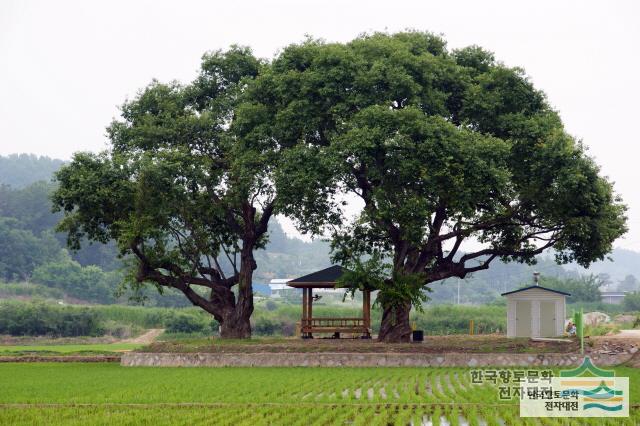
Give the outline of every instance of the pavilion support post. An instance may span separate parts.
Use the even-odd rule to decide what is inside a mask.
[[[309,326],[311,327],[313,322],[312,321],[313,315],[312,317],[313,305],[312,288],[308,288],[308,294],[307,298],[308,300],[307,317]],[[313,338],[313,336],[311,332],[309,332],[308,336],[309,338]]]
[[[302,308],[301,329],[301,337],[303,338],[307,338],[307,333],[305,330],[307,326],[307,304],[308,306],[307,299],[308,299],[307,294],[307,288],[303,288],[302,291],[303,291]]]

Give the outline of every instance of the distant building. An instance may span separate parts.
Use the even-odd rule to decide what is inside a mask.
[[[285,284],[291,279],[272,279],[269,284],[270,290],[271,290],[270,297],[275,298],[279,298],[283,296],[283,291],[290,290],[290,288]]]
[[[627,292],[621,291],[601,291],[601,302],[608,304],[615,304],[617,305],[622,304],[623,301]]]
[[[275,298],[279,298],[283,297],[285,293],[298,293],[299,291],[286,284],[293,279],[272,279],[269,284],[270,290],[270,297]],[[315,290],[315,293],[324,294],[328,294],[332,293],[337,294],[343,294],[346,290],[342,288],[320,288]]]

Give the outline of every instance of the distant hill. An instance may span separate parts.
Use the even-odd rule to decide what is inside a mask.
[[[27,186],[38,181],[51,181],[53,173],[59,169],[64,163],[62,160],[54,159],[44,156],[39,156],[32,154],[12,154],[8,156],[0,156],[0,184],[10,185],[12,188],[19,189]]]
[[[315,240],[307,242],[295,237],[288,237],[284,231],[281,224],[276,220],[272,220],[269,225],[269,242],[264,250],[256,251],[255,256],[258,267],[255,273],[255,281],[267,283],[274,278],[295,278],[330,266],[329,251],[329,243],[321,240]]]
[[[622,280],[628,275],[633,275],[640,279],[640,252],[633,251],[628,249],[616,248],[609,256],[612,260],[606,260],[597,262],[591,265],[589,269],[587,270],[575,264],[566,266],[581,273],[608,274],[614,282]]]

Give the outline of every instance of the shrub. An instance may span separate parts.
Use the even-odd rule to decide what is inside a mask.
[[[620,330],[620,324],[599,324],[594,326],[585,325],[584,330],[584,336],[603,336],[611,334],[617,334]]]
[[[579,311],[581,308],[585,312],[592,312],[597,311],[606,313],[610,315],[620,314],[626,311],[625,307],[621,304],[609,304],[605,303],[601,302],[579,303],[567,303],[567,313],[574,311]]]
[[[92,311],[88,308],[74,308],[49,305],[41,303],[5,303],[0,305],[0,334],[21,335],[45,335],[66,337],[79,336],[96,336],[104,334],[104,329],[101,325],[97,313]]]
[[[268,300],[265,304],[265,309],[268,311],[275,311],[278,307],[277,303],[273,302],[275,301]]]
[[[264,318],[258,318],[254,323],[252,328],[253,333],[257,335],[266,336],[273,335],[279,332],[279,324],[274,321]]]
[[[49,299],[64,299],[64,293],[61,289],[45,287],[47,286],[31,283],[4,283],[0,282],[0,298],[4,297],[11,298],[17,296],[35,297]]]
[[[489,333],[503,333],[506,329],[506,308],[503,306],[469,306],[447,305],[439,305],[430,307],[424,309],[424,312],[418,312],[414,314],[412,320],[416,322],[416,328],[424,330],[425,334],[434,335],[465,334],[469,332],[469,328],[470,320],[474,320],[475,328],[475,332],[484,334]]]
[[[179,314],[167,320],[166,327],[166,331],[170,333],[201,333],[208,330],[207,323],[201,318],[191,315]]]
[[[120,339],[129,338],[142,331],[140,327],[134,325],[128,324],[124,324],[116,322],[112,320],[107,320],[109,321],[104,322],[103,326],[105,330],[105,334],[115,337]]]
[[[71,260],[68,256],[59,261],[46,263],[36,268],[33,273],[33,281],[48,287],[60,289],[70,296],[83,300],[101,303],[115,303],[114,292],[121,278],[119,274],[115,272],[105,272],[96,266],[81,266],[79,263]]]
[[[634,293],[629,293],[625,295],[623,302],[623,306],[625,310],[630,311],[640,311],[640,292],[632,292]]]

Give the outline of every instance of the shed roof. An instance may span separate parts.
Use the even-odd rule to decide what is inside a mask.
[[[287,285],[291,287],[300,288],[316,287],[319,288],[335,288],[336,282],[344,273],[345,269],[338,265],[335,265],[328,268],[288,281]]]
[[[538,289],[558,294],[566,296],[570,296],[570,294],[565,292],[548,288],[536,285],[526,287],[522,288],[512,291],[500,294],[503,296],[511,295],[512,294],[521,292],[533,289]]]

